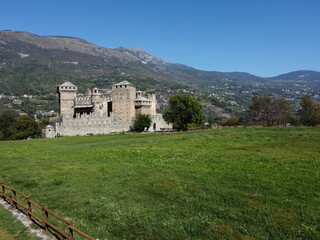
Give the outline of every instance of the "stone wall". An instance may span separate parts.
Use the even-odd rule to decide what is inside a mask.
[[[164,120],[162,114],[155,114],[157,115],[152,115],[151,118],[152,122],[151,126],[149,130],[152,131],[158,131],[172,129],[172,124],[167,124]]]
[[[62,121],[55,124],[55,128],[57,135],[66,136],[75,136],[79,135],[81,136],[93,134],[107,134],[115,132],[126,132],[130,130],[131,123],[126,121],[121,120],[112,116],[109,117],[104,115],[100,116],[93,115],[84,115],[73,118],[70,116],[63,116]]]

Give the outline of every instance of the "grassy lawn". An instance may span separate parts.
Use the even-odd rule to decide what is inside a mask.
[[[227,128],[204,131],[180,133],[116,135],[112,136],[68,137],[63,138],[0,142],[0,180],[32,197],[35,202],[48,207],[67,219],[73,219],[77,228],[97,238],[122,239],[320,239],[320,128]]]
[[[40,238],[34,237],[33,237],[28,233],[28,229],[20,222],[16,220],[14,216],[6,209],[2,206],[0,204],[0,240],[40,240]]]

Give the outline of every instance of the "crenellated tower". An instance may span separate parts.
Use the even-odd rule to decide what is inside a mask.
[[[74,114],[74,110],[75,102],[77,91],[77,87],[71,83],[70,82],[66,82],[59,86],[58,87],[57,91],[59,95],[59,112],[60,116],[68,114]]]
[[[122,120],[131,122],[132,119],[135,115],[135,103],[134,101],[136,97],[136,89],[132,84],[127,81],[123,81],[112,86],[112,112],[114,117],[119,118]]]

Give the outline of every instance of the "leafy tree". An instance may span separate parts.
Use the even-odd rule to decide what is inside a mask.
[[[11,131],[10,133],[9,129],[15,122],[15,117],[11,115],[4,114],[0,114],[0,140],[4,140],[9,139],[10,135],[11,137]]]
[[[37,123],[40,130],[44,129],[49,123],[49,118],[41,118]]]
[[[15,122],[9,127],[10,137],[10,139],[16,140],[17,139],[26,139],[30,137],[34,138],[35,137],[40,135],[40,130],[37,123],[36,124],[35,120],[27,116],[21,116],[17,118],[16,118]]]
[[[273,98],[264,94],[262,95],[257,95],[252,98],[252,103],[249,108],[249,117],[252,123],[257,124],[261,124],[267,126],[271,126],[282,125],[288,122],[291,116],[290,106],[287,100],[283,98]]]
[[[203,123],[204,119],[204,114],[201,106],[199,102],[194,99],[189,95],[185,94],[180,94],[182,95],[178,95],[170,97],[168,109],[165,111],[164,118],[167,123],[172,123],[174,128],[178,130],[182,130],[184,131],[188,129],[188,124],[194,124],[199,125]]]
[[[132,125],[131,129],[134,131],[139,132],[145,131],[144,130],[149,128],[152,122],[150,115],[144,114],[137,114],[135,118],[134,117]]]
[[[301,124],[308,126],[314,126],[320,124],[320,104],[314,103],[312,100],[310,95],[304,95],[301,99],[300,106],[300,110],[299,108],[298,113],[300,120]]]

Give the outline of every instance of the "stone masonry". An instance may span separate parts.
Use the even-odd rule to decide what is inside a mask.
[[[136,91],[136,89],[130,82],[124,81],[112,86],[111,97],[104,96],[99,89],[95,88],[91,90],[89,94],[85,96],[78,96],[76,86],[69,82],[64,83],[58,87],[59,101],[59,116],[50,119],[50,123],[43,131],[43,137],[52,138],[58,136],[69,136],[97,134],[104,134],[124,132],[129,131],[132,121],[136,114],[147,114],[151,116],[152,124],[149,131],[159,131],[172,128],[164,120],[161,114],[156,113],[156,94],[149,94],[148,97],[144,97],[141,91]]]

